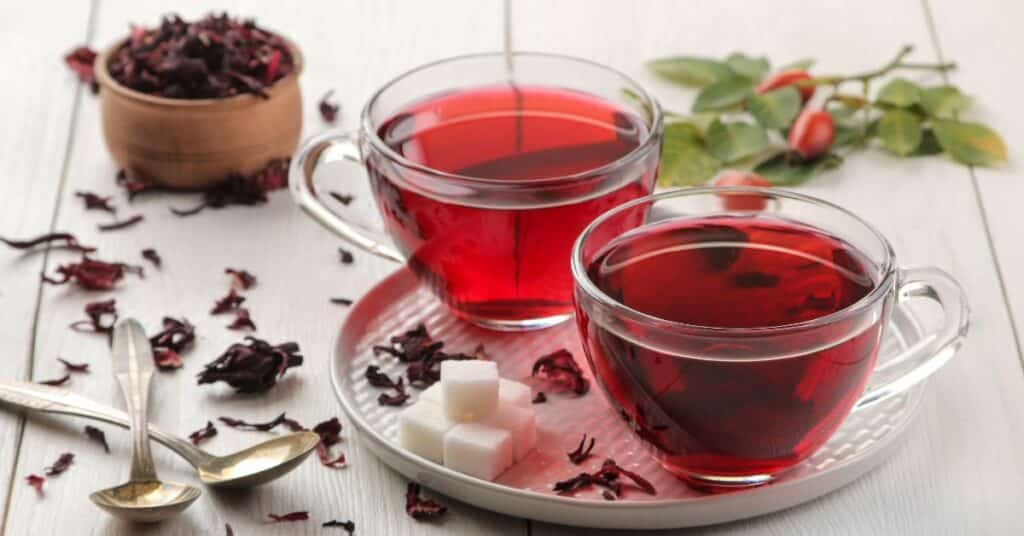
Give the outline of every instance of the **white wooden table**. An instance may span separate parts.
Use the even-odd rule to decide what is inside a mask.
[[[892,239],[902,263],[938,265],[954,274],[968,291],[973,310],[971,335],[961,354],[931,382],[923,410],[895,457],[867,477],[820,500],[773,515],[692,532],[720,534],[1024,534],[1024,376],[1019,338],[1024,326],[1024,244],[1019,235],[1024,182],[1019,166],[1024,130],[1019,104],[1024,67],[1019,58],[1024,7],[1018,2],[944,0],[825,2],[514,0],[515,47],[582,56],[617,67],[646,83],[668,107],[684,110],[692,94],[653,79],[643,70],[643,60],[673,52],[723,56],[734,50],[763,53],[780,62],[814,56],[823,70],[854,71],[882,64],[904,43],[915,44],[919,61],[956,60],[961,66],[949,78],[977,98],[979,116],[1005,135],[1012,163],[1002,170],[969,169],[941,159],[895,159],[875,151],[853,157],[840,169],[801,188],[863,214]],[[161,13],[174,10],[189,18],[202,15],[208,3],[198,0],[167,2],[37,0],[0,3],[0,171],[0,235],[24,237],[65,229],[102,248],[102,258],[138,262],[141,248],[156,247],[166,264],[141,281],[130,278],[114,293],[120,310],[155,330],[162,315],[185,316],[198,325],[199,339],[182,370],[157,376],[150,416],[164,428],[184,435],[220,415],[267,420],[283,410],[309,424],[340,414],[327,378],[327,347],[347,312],[327,302],[329,296],[359,297],[394,267],[364,254],[348,267],[337,263],[337,240],[299,213],[285,193],[274,194],[268,206],[211,211],[183,220],[168,213],[167,205],[188,206],[194,198],[157,196],[137,200],[131,207],[117,194],[122,213],[142,212],[147,220],[131,230],[101,235],[95,229],[103,214],[84,211],[75,190],[113,194],[115,168],[102,143],[97,102],[61,64],[62,53],[82,42],[101,48],[126,32],[129,23],[153,24]],[[277,483],[245,493],[207,493],[180,519],[144,530],[114,521],[89,503],[88,492],[127,479],[127,434],[105,425],[112,450],[108,456],[82,435],[82,420],[20,416],[4,410],[0,414],[0,532],[8,534],[223,534],[225,521],[240,535],[339,533],[319,526],[324,519],[353,519],[362,535],[449,534],[551,535],[596,533],[501,516],[450,501],[451,514],[439,525],[416,523],[403,512],[405,481],[360,447],[347,424],[341,446],[351,462],[345,470],[329,470],[312,461]],[[305,51],[305,136],[325,129],[316,111],[316,100],[330,87],[343,105],[343,126],[352,127],[361,105],[375,87],[412,66],[451,55],[500,48],[502,7],[498,0],[365,0],[328,2],[224,1],[229,12],[252,16],[294,38]],[[99,296],[65,287],[40,286],[39,273],[73,257],[65,253],[26,255],[0,247],[0,377],[46,380],[64,374],[57,356],[91,363],[92,374],[72,377],[71,390],[122,407],[109,368],[104,338],[70,331],[67,324],[82,317],[82,304]],[[261,284],[247,294],[260,336],[274,342],[299,341],[307,362],[266,396],[238,397],[222,386],[196,387],[194,374],[240,335],[224,329],[227,319],[207,315],[213,300],[226,290],[225,266],[245,267],[259,276]],[[23,477],[40,472],[66,450],[77,454],[68,473],[48,480],[40,498]],[[190,468],[163,448],[155,448],[157,465],[167,478],[191,482]],[[254,434],[223,428],[207,447],[226,453],[255,439]],[[312,521],[268,526],[265,514],[309,509]]]

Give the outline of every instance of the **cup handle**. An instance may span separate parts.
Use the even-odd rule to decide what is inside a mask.
[[[962,344],[969,326],[969,309],[964,292],[957,282],[947,273],[937,268],[927,267],[901,270],[896,302],[922,297],[933,299],[942,307],[944,315],[944,325],[915,344],[894,360],[876,369],[887,377],[881,384],[869,388],[854,405],[853,411],[864,409],[905,391],[925,379],[940,368],[955,354]]]
[[[405,260],[402,254],[389,244],[390,240],[385,232],[343,217],[328,209],[317,192],[313,179],[317,166],[329,162],[343,161],[362,170],[363,160],[359,146],[357,133],[342,133],[330,131],[318,135],[306,141],[290,165],[289,176],[290,191],[295,202],[316,221],[335,234],[351,244],[377,256],[403,264]]]

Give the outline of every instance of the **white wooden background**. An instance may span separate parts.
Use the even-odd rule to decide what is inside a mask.
[[[1024,129],[1019,103],[1024,67],[1019,58],[1024,7],[1018,2],[937,0],[761,1],[514,0],[516,48],[568,53],[616,66],[647,84],[667,106],[684,110],[692,94],[653,79],[641,67],[645,59],[674,52],[723,56],[734,50],[763,53],[780,62],[815,56],[822,70],[852,71],[881,65],[904,43],[916,44],[920,61],[957,59],[961,67],[949,77],[977,98],[977,113],[1006,137],[1012,164],[1001,170],[972,170],[937,158],[902,160],[874,152],[855,156],[837,171],[801,189],[851,208],[881,228],[892,240],[902,263],[937,265],[952,272],[969,291],[973,329],[961,354],[931,382],[922,413],[894,459],[863,479],[824,498],[784,512],[722,526],[663,534],[1024,534],[1024,377],[1019,336],[1024,327],[1024,246],[1019,237],[1024,185],[1019,167]],[[68,228],[102,249],[100,258],[137,262],[140,249],[155,246],[166,262],[141,282],[130,277],[114,294],[120,310],[155,330],[162,315],[186,316],[198,324],[200,338],[182,370],[157,377],[150,416],[163,427],[184,435],[219,415],[267,419],[283,410],[309,424],[341,413],[327,381],[327,349],[346,312],[326,302],[329,296],[359,297],[394,267],[362,254],[348,267],[336,262],[336,241],[293,207],[286,193],[275,194],[268,206],[210,211],[182,221],[167,213],[168,204],[187,206],[193,198],[144,197],[129,207],[118,194],[122,214],[144,212],[147,221],[130,230],[101,235],[94,227],[106,215],[85,211],[72,193],[82,188],[112,195],[115,169],[102,144],[96,98],[76,83],[61,62],[62,53],[82,42],[101,48],[126,32],[129,23],[151,24],[169,10],[196,18],[210,3],[198,0],[168,2],[38,0],[0,3],[0,235],[25,237]],[[239,534],[315,534],[327,518],[353,519],[362,535],[451,534],[555,535],[596,533],[505,517],[449,501],[451,515],[440,525],[415,523],[403,512],[404,481],[357,444],[348,425],[341,446],[351,462],[345,470],[329,470],[311,461],[280,482],[245,493],[205,492],[200,502],[177,520],[144,530],[115,522],[88,502],[88,492],[127,479],[126,434],[106,425],[113,453],[105,455],[81,434],[84,421],[0,413],[0,532],[11,534],[222,534],[225,521]],[[231,13],[250,15],[294,38],[304,50],[305,135],[323,130],[315,102],[330,87],[343,105],[343,126],[353,127],[360,106],[375,87],[408,68],[449,55],[498,49],[501,41],[501,3],[497,0],[384,0],[297,2],[222,1]],[[73,257],[66,253],[25,255],[0,247],[0,376],[48,380],[64,373],[56,357],[91,363],[93,373],[72,377],[71,390],[120,406],[103,337],[71,332],[66,325],[82,316],[82,305],[98,296],[64,287],[40,286],[39,273]],[[225,266],[248,268],[260,277],[260,285],[247,294],[260,336],[275,342],[298,340],[308,360],[265,397],[238,397],[222,386],[197,388],[193,375],[239,335],[223,328],[229,319],[207,315],[210,304],[227,289]],[[78,455],[70,471],[47,481],[43,498],[23,482],[66,450]],[[154,451],[162,476],[192,482],[191,468],[159,446]],[[215,452],[228,452],[258,438],[221,427],[221,434],[206,444]],[[309,509],[311,522],[268,526],[265,514]]]

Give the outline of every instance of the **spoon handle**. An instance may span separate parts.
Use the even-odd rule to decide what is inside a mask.
[[[118,409],[104,405],[66,389],[33,383],[13,380],[0,380],[0,402],[17,407],[38,412],[76,416],[107,423],[130,429],[130,422],[127,414]],[[211,455],[195,447],[186,440],[172,435],[150,423],[148,427],[150,437],[175,452],[196,468],[211,459]]]
[[[132,318],[121,320],[115,327],[113,337],[112,368],[124,394],[131,423],[131,481],[156,481],[157,477],[150,447],[147,430],[148,418],[148,397],[151,380],[155,369],[151,346],[140,324]]]

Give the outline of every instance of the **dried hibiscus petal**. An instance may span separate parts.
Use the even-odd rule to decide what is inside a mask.
[[[124,189],[128,196],[129,201],[133,200],[136,195],[148,191],[153,191],[162,189],[158,185],[145,180],[132,170],[126,169],[120,169],[116,176],[116,183]]]
[[[103,431],[90,425],[86,425],[84,429],[87,436],[94,441],[98,442],[103,448],[105,452],[109,454],[110,450]]]
[[[93,65],[98,54],[88,46],[79,46],[74,49],[65,55],[64,60],[68,67],[73,71],[80,81],[90,85],[91,89],[94,94],[98,92],[98,87],[95,78]]]
[[[564,348],[550,354],[541,357],[534,363],[531,374],[533,376],[541,376],[566,386],[578,395],[583,395],[589,391],[589,382],[583,375],[582,370],[569,351]]]
[[[210,314],[215,315],[221,314],[237,310],[241,304],[245,301],[245,297],[238,294],[237,293],[234,288],[231,288],[226,296],[215,301],[215,306],[211,309]]]
[[[26,477],[26,482],[31,486],[36,489],[37,492],[42,493],[42,488],[46,478],[33,474],[31,474]]]
[[[340,106],[336,103],[329,101],[335,91],[330,90],[320,99],[318,107],[323,120],[329,123],[334,123],[336,120]]]
[[[242,308],[238,308],[235,312],[235,318],[232,323],[227,326],[228,329],[237,330],[249,329],[253,331],[258,330],[251,318],[248,309]]]
[[[151,262],[155,267],[160,268],[162,264],[162,260],[160,256],[156,250],[152,248],[146,248],[148,249],[143,249],[141,253],[142,257]]]
[[[354,261],[354,257],[352,253],[344,248],[339,247],[338,252],[339,250],[339,255],[340,261],[344,264],[352,264]]]
[[[562,481],[560,481],[555,483],[552,490],[563,495],[571,494],[581,488],[588,487],[593,484],[593,477],[588,473],[581,473],[573,477]]]
[[[80,373],[89,373],[89,363],[73,363],[66,360],[58,357],[57,360],[63,364],[69,372]]]
[[[105,224],[98,224],[97,226],[100,231],[109,231],[122,229],[130,227],[144,220],[144,216],[141,214],[135,214],[130,218]]]
[[[321,526],[324,528],[341,528],[347,532],[350,536],[354,534],[355,526],[354,522],[350,520],[345,521],[335,520],[329,520],[331,521],[324,522]]]
[[[62,265],[57,268],[57,272],[63,278],[59,279],[49,277],[44,274],[41,279],[48,284],[61,285],[73,281],[81,287],[90,290],[108,290],[114,287],[117,282],[124,278],[125,273],[134,273],[142,277],[143,269],[138,266],[134,266],[123,263],[110,263],[84,257],[81,262]]]
[[[288,368],[300,366],[304,360],[297,343],[289,342],[278,345],[271,345],[265,341],[250,336],[246,338],[247,344],[237,343],[230,346],[223,355],[205,366],[204,370],[198,374],[198,383],[203,384],[223,381],[242,393],[264,392],[274,386],[279,378],[283,377]]]
[[[444,342],[433,342],[424,324],[420,324],[416,327],[390,339],[390,345],[378,345],[373,347],[374,355],[387,354],[397,358],[403,362],[410,362],[419,361],[443,347]]]
[[[91,302],[85,305],[84,311],[88,319],[74,322],[70,326],[71,329],[82,332],[86,332],[102,333],[110,336],[118,318],[115,299]],[[109,319],[105,323],[104,319]]]
[[[80,244],[75,236],[69,233],[59,232],[45,234],[35,238],[23,240],[6,239],[0,236],[0,241],[9,246],[16,249],[27,250],[41,244],[87,253],[94,252],[96,248],[88,246],[84,246]],[[57,245],[53,242],[60,242]]]
[[[547,403],[547,398],[546,394],[542,391],[536,393],[532,400],[532,404]]]
[[[150,337],[150,343],[153,349],[155,365],[162,370],[173,370],[183,366],[180,354],[190,347],[195,341],[195,328],[186,318],[177,319],[170,317],[164,317],[162,321],[163,330]]]
[[[251,92],[266,99],[268,87],[294,71],[295,62],[284,39],[256,25],[254,21],[231,18],[226,14],[211,14],[195,22],[187,22],[172,13],[164,17],[158,27],[150,29],[133,27],[130,38],[111,58],[109,68],[111,75],[120,83],[137,91],[169,98],[189,99],[224,98]]]
[[[364,375],[371,386],[382,388],[388,388],[396,390],[394,394],[383,393],[378,396],[378,403],[382,405],[395,406],[403,405],[409,397],[405,390],[403,379],[393,380],[373,364],[367,367]]]
[[[340,421],[335,417],[317,424],[312,431],[320,436],[320,442],[317,446],[317,451],[318,457],[322,465],[333,468],[343,467],[346,463],[346,458],[343,452],[332,459],[329,451],[330,447],[341,441],[340,434],[342,427]]]
[[[304,511],[299,511],[281,515],[273,514],[272,513],[267,515],[275,522],[290,522],[305,521],[309,519],[308,512]]]
[[[282,413],[274,419],[270,421],[262,423],[250,423],[243,420],[223,416],[218,418],[221,422],[230,427],[242,430],[263,431],[269,431],[281,424],[293,431],[300,431],[305,429],[301,424],[294,420],[286,417],[286,413]]]
[[[189,439],[193,444],[198,446],[201,442],[216,436],[218,432],[211,421],[208,421],[204,427],[189,434]]]
[[[49,466],[44,469],[46,476],[52,476],[61,474],[71,465],[74,459],[74,454],[69,452],[60,455],[53,465]]]
[[[70,373],[66,373],[63,377],[51,380],[41,381],[37,383],[51,386],[61,386],[68,382],[71,376]]]
[[[410,482],[407,487],[405,508],[408,515],[419,521],[427,521],[439,518],[447,511],[447,508],[432,500],[420,498],[420,485],[414,482]]]
[[[330,298],[330,302],[337,305],[348,306],[352,306],[353,300],[346,298],[335,297],[337,298]]]
[[[256,285],[257,280],[255,276],[249,272],[243,269],[226,268],[225,273],[231,276],[233,285],[238,288],[246,291]]]
[[[219,209],[229,205],[254,205],[267,203],[267,193],[287,187],[287,172],[289,159],[273,159],[265,168],[253,175],[248,177],[237,174],[230,175],[223,181],[215,184],[203,192],[203,201],[198,205],[190,209],[179,209],[171,208],[171,212],[182,217],[197,214],[207,208]]]
[[[339,192],[333,191],[329,191],[328,194],[337,201],[343,205],[347,206],[354,200],[354,196],[350,194],[343,194]]]
[[[639,488],[649,495],[657,495],[656,489],[650,482],[633,472],[627,470],[617,465],[615,461],[611,459],[607,459],[595,476],[603,480],[615,480],[620,475],[624,476],[629,479]]]
[[[590,457],[592,451],[595,445],[595,438],[591,437],[588,445],[587,442],[587,434],[584,433],[576,449],[566,454],[573,464],[578,465]]]
[[[84,191],[78,191],[74,194],[83,200],[84,204],[86,210],[100,210],[115,214],[116,210],[110,204],[112,200],[112,197],[106,196],[101,196],[92,192]]]

